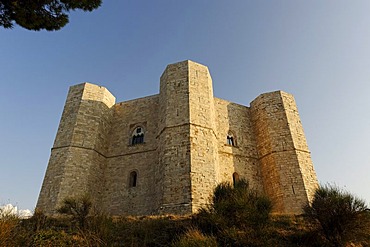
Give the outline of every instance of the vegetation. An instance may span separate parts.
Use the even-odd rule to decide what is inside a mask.
[[[73,221],[77,223],[79,228],[81,229],[85,229],[87,222],[87,218],[90,213],[90,211],[92,207],[92,203],[91,198],[87,195],[83,195],[83,196],[75,198],[71,197],[64,199],[63,204],[57,211],[58,211],[58,213],[71,216]]]
[[[91,201],[87,196],[76,198],[67,198],[59,210],[62,214],[58,217],[46,217],[41,211],[36,211],[30,219],[21,219],[13,215],[6,215],[0,218],[0,246],[128,246],[132,247],[141,246],[205,247],[224,246],[284,246],[288,247],[299,246],[303,247],[340,246],[370,246],[370,214],[363,202],[350,194],[332,186],[324,186],[317,190],[312,204],[304,208],[305,214],[300,216],[283,216],[271,215],[271,202],[264,196],[252,190],[244,179],[233,185],[225,183],[221,184],[215,189],[210,205],[204,208],[197,214],[185,217],[175,216],[117,217],[111,217],[94,211]]]
[[[242,229],[249,226],[260,228],[264,226],[268,223],[272,205],[270,199],[265,196],[259,194],[255,191],[249,188],[249,184],[246,180],[242,179],[237,181],[234,186],[228,183],[222,183],[215,188],[211,205],[206,209],[200,212],[213,214],[222,219],[227,226],[234,226]]]
[[[179,239],[174,242],[172,246],[175,247],[217,247],[217,241],[215,237],[211,236],[207,236],[203,234],[200,230],[193,228],[191,228],[185,232]]]
[[[255,244],[253,240],[258,240],[263,245],[268,244],[264,241],[266,234],[266,230],[270,220],[270,214],[272,207],[272,203],[266,196],[260,195],[255,191],[250,188],[246,180],[241,179],[233,185],[229,183],[221,183],[215,188],[211,203],[208,207],[201,209],[199,213],[194,218],[194,223],[208,235],[214,235],[222,246],[250,246]],[[253,236],[252,239],[248,237]]]
[[[370,219],[370,215],[365,202],[349,193],[342,190],[335,186],[328,185],[318,188],[316,191],[311,205],[307,205],[304,209],[306,218],[317,225],[317,233],[325,238],[326,242],[325,244],[329,246],[345,246],[349,243],[355,241],[359,242],[369,240]]]
[[[6,212],[3,207],[1,210],[0,208],[0,246],[7,246],[7,243],[10,243],[12,240],[13,229],[19,224],[19,218],[9,212]]]
[[[68,12],[79,9],[85,11],[91,11],[101,6],[102,0],[33,0],[0,0],[0,26],[7,28],[11,28],[14,26],[14,22],[24,28],[31,30],[39,30],[44,29],[50,31],[58,30],[65,26],[69,21]]]

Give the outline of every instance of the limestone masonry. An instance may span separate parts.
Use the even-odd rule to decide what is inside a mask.
[[[318,183],[293,95],[280,91],[262,94],[252,101],[249,107],[213,97],[212,81],[207,67],[191,61],[184,61],[168,65],[160,79],[160,94],[123,102],[115,103],[115,98],[106,88],[87,83],[72,86],[69,91],[38,201],[37,207],[47,214],[54,214],[65,197],[89,194],[100,209],[112,215],[186,214],[195,213],[200,207],[208,203],[212,191],[217,184],[224,181],[232,182],[244,177],[253,188],[268,195],[274,203],[274,213],[300,213],[302,206],[310,201]]]

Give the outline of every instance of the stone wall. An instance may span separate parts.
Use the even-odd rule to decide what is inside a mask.
[[[207,67],[190,61],[188,61],[189,87],[190,126],[191,156],[190,174],[192,203],[192,211],[195,212],[201,207],[208,203],[213,191],[219,180],[218,142],[217,142],[215,118],[214,98],[213,96],[212,79]]]
[[[111,108],[115,102],[115,98],[103,87],[87,83],[83,83],[70,88],[54,144],[37,205],[37,208],[41,209],[46,213],[54,213],[64,199],[69,196],[80,196],[84,194],[90,194],[98,206],[103,204],[101,202],[102,189],[104,186],[104,177],[103,177],[106,161],[108,146],[107,136],[110,129],[110,121],[112,113]]]
[[[112,126],[109,135],[109,148],[108,161],[105,173],[104,207],[107,212],[116,215],[121,215],[126,214],[133,215],[140,214],[138,215],[150,214],[155,210],[155,206],[152,202],[156,200],[155,181],[155,169],[158,165],[157,145],[158,119],[158,95],[148,97],[119,103],[113,107]],[[131,144],[132,134],[138,126],[144,130],[144,143],[133,145]],[[129,178],[132,171],[137,172],[137,185],[134,187],[129,187]]]
[[[245,178],[249,183],[251,187],[261,192],[263,192],[262,180],[260,175],[259,164],[254,131],[252,124],[249,107],[244,106],[221,99],[215,98],[216,118],[216,130],[218,142],[219,158],[219,173],[220,175],[219,182],[224,181],[233,182],[233,175],[235,171],[241,178]],[[227,136],[230,131],[233,134],[235,146],[227,145]]]
[[[252,187],[261,193],[265,193],[274,201],[274,212],[283,213],[300,213],[302,205],[310,201],[317,185],[317,181],[295,102],[292,95],[279,91],[260,95],[251,104],[251,108],[213,97],[212,80],[207,67],[191,61],[184,61],[179,63],[168,65],[160,78],[160,94],[115,104],[115,98],[103,87],[87,83],[77,85],[70,88],[50,158],[37,206],[48,214],[53,214],[64,198],[68,196],[91,195],[95,204],[108,213],[115,215],[184,214],[192,213],[208,203],[214,187],[221,182],[233,182],[233,177],[246,178]],[[134,132],[139,126],[144,133],[144,142],[133,145],[132,140]],[[227,143],[227,135],[233,137],[233,143]],[[132,184],[132,174],[135,174],[135,185]]]
[[[187,214],[192,212],[191,205],[190,156],[189,113],[189,79],[187,61],[175,64],[168,65],[161,77],[160,82],[160,117],[158,137],[159,141],[158,151],[159,155],[159,166],[157,170],[158,188],[159,199],[158,203],[160,206],[159,213],[176,213]]]
[[[274,212],[283,213],[302,213],[302,206],[309,202],[310,196],[307,192],[314,191],[317,185],[317,180],[314,172],[310,155],[306,142],[293,96],[284,92],[278,91],[260,95],[251,103],[252,119],[256,135],[258,155],[259,156],[262,179],[265,191],[274,203]]]

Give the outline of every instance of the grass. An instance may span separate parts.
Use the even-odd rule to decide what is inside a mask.
[[[194,247],[201,246],[209,247],[220,246],[245,247],[281,246],[290,247],[315,247],[370,246],[370,213],[364,203],[335,188],[321,188],[317,190],[317,196],[311,205],[305,208],[305,215],[271,215],[271,202],[265,197],[250,189],[246,181],[242,180],[234,185],[223,183],[216,187],[210,205],[200,210],[197,214],[186,216],[172,216],[110,217],[101,213],[90,211],[91,205],[87,198],[66,200],[66,208],[60,211],[65,214],[58,217],[46,217],[41,211],[36,211],[30,219],[22,219],[10,214],[0,216],[0,246],[30,246],[127,246],[131,247],[152,246]]]
[[[290,247],[297,246],[328,246],[317,231],[317,226],[308,221],[302,216],[272,216],[269,224],[262,228],[247,227],[240,229],[233,227],[225,227],[212,234],[207,229],[203,229],[199,223],[196,215],[184,217],[174,216],[128,217],[118,217],[96,216],[88,218],[88,226],[83,230],[71,223],[68,217],[49,218],[39,214],[29,219],[21,220],[15,217],[0,218],[0,246],[100,246],[127,246],[131,247],[152,246],[173,246],[177,247],[208,246],[282,246]],[[370,241],[352,242],[349,246],[370,246]]]

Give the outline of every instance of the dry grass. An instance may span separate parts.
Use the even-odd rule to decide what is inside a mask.
[[[100,215],[89,217],[86,229],[80,229],[75,225],[70,223],[68,217],[49,218],[38,212],[32,219],[21,220],[16,217],[0,218],[0,246],[98,246],[128,246],[133,247],[138,246],[174,246],[178,247],[197,246],[282,246],[290,247],[297,246],[321,246],[329,246],[318,230],[319,226],[307,221],[303,216],[272,215],[269,224],[258,230],[250,226],[243,229],[227,226],[212,232],[198,224],[196,216],[175,216],[171,215],[161,216],[111,217]],[[355,247],[370,246],[370,241],[350,241],[347,246]],[[366,236],[370,236],[369,228]]]
[[[208,236],[204,234],[199,230],[195,228],[191,227],[172,244],[173,247],[218,247],[217,240],[214,236]]]
[[[298,246],[305,247],[328,246],[317,231],[317,225],[311,224],[301,216],[289,216],[275,215],[271,217],[270,224],[263,228],[257,230],[251,227],[241,229],[226,227],[215,233],[210,233],[198,225],[196,217],[192,216],[185,217],[168,215],[164,216],[120,217],[97,216],[89,218],[87,229],[82,230],[70,223],[66,217],[51,218],[40,215],[26,220],[20,220],[15,217],[4,218],[0,219],[0,246],[98,246],[171,246],[181,247],[192,246],[283,246],[289,247]],[[349,242],[347,246],[370,246],[367,241]]]
[[[13,233],[15,230],[19,222],[19,220],[17,217],[13,216],[8,216],[0,218],[0,246],[8,246],[13,244]]]

